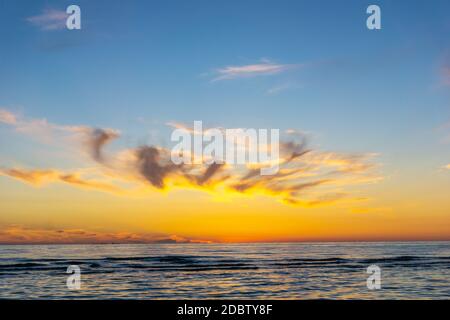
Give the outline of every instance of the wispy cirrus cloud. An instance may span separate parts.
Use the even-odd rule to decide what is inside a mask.
[[[222,68],[217,69],[215,72],[215,77],[211,80],[212,82],[224,80],[228,80],[240,78],[244,78],[260,76],[267,75],[273,75],[282,73],[302,66],[298,64],[283,64],[275,63],[269,60],[264,59],[259,63],[255,64],[227,66]]]
[[[44,9],[42,13],[38,15],[25,18],[28,22],[44,31],[48,31],[64,29],[66,26],[66,21],[68,16],[66,12],[62,10],[52,9]]]
[[[31,135],[36,136],[42,137],[48,135],[52,135],[57,131],[69,133],[74,133],[80,131],[85,126],[67,126],[54,124],[50,123],[45,119],[27,119],[22,116],[18,113],[15,113],[9,110],[2,108],[0,111],[0,122],[12,126],[18,132]]]
[[[68,141],[75,142],[80,142],[87,146],[86,151],[96,159],[100,159],[102,156],[100,148],[111,140],[117,137],[121,133],[116,130],[106,128],[100,130],[83,125],[77,126],[56,124],[49,122],[46,118],[34,119],[26,118],[19,113],[15,113],[9,110],[0,108],[0,123],[10,126],[18,133],[31,137],[32,139],[47,143],[53,143],[57,141],[67,144]],[[90,136],[89,141],[85,141],[85,136]]]
[[[236,166],[229,164],[185,164],[175,165],[171,160],[171,151],[165,147],[143,145],[133,148],[128,148],[112,153],[105,153],[104,148],[121,137],[119,131],[111,129],[92,128],[85,126],[62,126],[50,123],[45,120],[26,120],[15,114],[4,110],[0,115],[0,121],[13,127],[20,132],[35,137],[35,130],[20,131],[16,129],[25,127],[38,128],[42,126],[48,129],[49,134],[58,135],[67,131],[71,137],[79,140],[79,144],[73,144],[76,152],[84,151],[96,165],[93,173],[81,168],[71,171],[52,169],[0,168],[0,175],[11,177],[35,186],[39,186],[51,183],[64,183],[79,188],[95,190],[126,196],[144,195],[153,190],[191,189],[214,193],[238,194],[251,196],[256,194],[272,197],[290,205],[313,206],[328,204],[349,197],[349,193],[343,190],[346,186],[375,183],[381,179],[376,170],[378,166],[371,160],[377,155],[372,153],[350,154],[322,151],[308,147],[306,136],[300,132],[288,130],[280,143],[279,170],[276,174],[267,176],[259,175],[260,167],[254,164],[248,164],[244,166]],[[190,133],[194,129],[180,123],[170,123],[171,126],[184,128]]]
[[[50,183],[59,182],[71,185],[76,187],[107,192],[115,194],[122,195],[126,193],[126,190],[109,182],[100,180],[101,179],[105,180],[106,176],[96,173],[94,178],[90,177],[85,177],[86,173],[84,172],[65,172],[55,169],[34,169],[12,168],[0,168],[0,175],[7,176],[35,186],[41,186]]]
[[[176,235],[153,233],[113,232],[109,232],[94,230],[79,229],[75,228],[71,229],[48,229],[31,227],[27,227],[20,225],[11,225],[0,229],[0,244],[52,244],[56,243],[63,244],[81,243],[90,244],[115,243],[209,243],[213,241],[198,239],[192,239]]]

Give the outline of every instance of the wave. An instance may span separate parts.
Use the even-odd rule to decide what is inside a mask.
[[[147,256],[125,257],[108,257],[103,259],[103,260],[110,261],[156,261],[170,263],[195,263],[197,260],[202,258],[203,257],[192,256],[168,255],[164,256]]]
[[[17,263],[0,265],[0,270],[5,269],[22,269],[27,268],[25,269],[32,268],[46,266],[46,264],[30,262],[26,263]]]
[[[161,255],[163,256],[108,257],[93,259],[35,259],[27,260],[23,259],[7,264],[0,262],[0,275],[12,272],[39,271],[58,271],[65,272],[68,265],[79,265],[87,273],[96,273],[120,271],[124,269],[132,270],[159,271],[192,271],[241,270],[269,269],[282,268],[362,268],[371,264],[377,264],[381,267],[432,267],[438,265],[450,266],[450,256],[419,256],[405,255],[386,257],[364,258],[331,257],[274,259],[229,259],[229,257],[176,255]]]

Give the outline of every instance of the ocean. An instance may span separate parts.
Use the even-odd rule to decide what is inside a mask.
[[[450,298],[450,242],[381,242],[377,243],[271,243],[249,244],[137,244],[73,245],[0,245],[0,298],[7,299],[446,299]],[[66,272],[69,265],[77,265],[80,269],[80,290],[69,290],[66,283],[69,276]],[[369,289],[367,285],[367,268],[373,265],[379,267],[381,289]]]

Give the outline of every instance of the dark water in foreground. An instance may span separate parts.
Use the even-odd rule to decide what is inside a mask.
[[[65,298],[102,299],[130,298],[151,299],[239,298],[258,299],[304,299],[319,298],[342,299],[379,299],[450,298],[450,242],[419,242],[414,243],[297,243],[275,244],[173,244],[119,245],[58,245],[0,246],[0,298],[55,299]],[[381,289],[373,291],[366,287],[367,267],[373,263],[381,268]],[[81,290],[68,290],[66,284],[68,265],[79,265],[81,269]]]

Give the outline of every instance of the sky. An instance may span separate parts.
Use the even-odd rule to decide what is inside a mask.
[[[446,1],[202,1],[24,1],[0,0],[0,243],[225,242],[450,240],[450,3]],[[189,132],[195,121],[202,121],[206,128],[260,128],[281,130],[281,165],[279,174],[271,178],[251,175],[252,168],[233,165],[174,167],[168,159],[173,129],[182,128]],[[73,3],[81,8],[81,30],[67,30],[65,9]],[[368,30],[366,8],[373,3],[381,8],[381,30]]]

